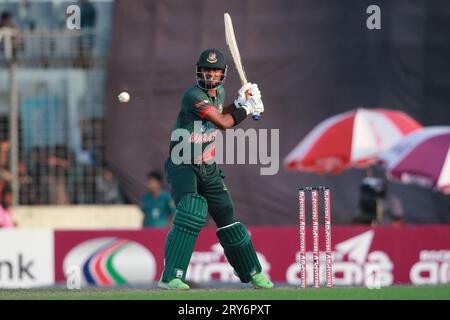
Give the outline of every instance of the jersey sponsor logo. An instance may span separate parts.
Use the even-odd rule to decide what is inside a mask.
[[[71,267],[76,266],[81,270],[82,276],[82,285],[96,285],[103,286],[135,284],[149,283],[154,280],[156,272],[156,262],[152,253],[141,244],[126,238],[108,237],[101,237],[88,240],[81,243],[70,250],[65,257],[63,263],[63,269],[66,275]],[[132,265],[129,261],[133,261]]]
[[[196,132],[191,133],[189,140],[190,143],[205,143],[215,141],[215,139],[218,133],[217,129],[216,131],[209,133],[204,134],[198,133],[194,133]]]
[[[214,52],[210,52],[208,58],[207,57],[207,62],[212,63],[216,63],[218,61],[217,58],[217,54]]]

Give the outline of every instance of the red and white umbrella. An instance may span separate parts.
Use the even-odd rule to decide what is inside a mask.
[[[418,122],[406,114],[400,111],[384,109],[369,109],[359,108],[359,109],[336,115],[321,122],[288,154],[284,161],[285,170],[312,171],[322,173],[336,173],[352,167],[361,168],[367,167],[375,163],[380,152],[385,151],[400,140],[406,135],[422,127]]]
[[[400,142],[379,156],[381,161],[385,167],[389,178],[407,183],[412,183],[436,189],[446,194],[450,194],[450,126],[444,126],[442,127],[428,127],[413,133],[405,138]]]

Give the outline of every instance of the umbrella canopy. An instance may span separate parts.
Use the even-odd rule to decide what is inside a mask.
[[[428,127],[413,133],[405,138],[400,142],[379,156],[382,163],[385,167],[389,178],[407,183],[413,183],[436,189],[446,194],[450,194],[450,126],[444,126],[442,127]]]
[[[288,154],[284,161],[285,170],[312,171],[322,173],[336,173],[351,167],[362,168],[367,167],[375,163],[379,153],[386,150],[399,141],[406,135],[422,127],[418,122],[406,114],[400,111],[384,109],[369,109],[359,108],[359,109],[336,115],[321,122]]]

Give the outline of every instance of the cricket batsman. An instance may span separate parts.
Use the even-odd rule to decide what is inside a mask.
[[[197,68],[196,76],[197,84],[191,87],[184,93],[181,103],[181,108],[174,129],[184,129],[190,133],[189,144],[194,151],[189,158],[180,163],[179,159],[174,159],[173,150],[180,141],[171,141],[169,158],[165,162],[166,175],[176,207],[174,222],[166,237],[164,267],[158,286],[165,289],[186,290],[190,288],[185,279],[188,267],[198,235],[204,225],[209,213],[217,226],[217,236],[227,258],[242,283],[251,283],[257,288],[272,288],[273,284],[263,272],[249,234],[245,226],[236,219],[232,199],[224,181],[224,174],[214,161],[215,148],[214,139],[218,129],[224,130],[236,126],[250,115],[260,114],[265,110],[257,84],[247,83],[238,92],[238,96],[233,104],[223,107],[225,96],[223,85],[227,71],[227,66],[222,52],[216,49],[209,49],[202,52],[196,64]]]

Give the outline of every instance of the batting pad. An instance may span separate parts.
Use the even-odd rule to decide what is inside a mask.
[[[197,194],[188,194],[179,201],[176,211],[173,225],[166,239],[165,252],[165,266],[162,279],[163,282],[167,282],[175,278],[179,278],[185,280],[186,273],[192,254],[197,237],[204,225],[207,217],[207,202],[205,198]]]
[[[224,249],[224,252],[229,262],[234,269],[237,275],[243,283],[247,283],[251,280],[251,276],[262,271],[262,269],[257,257],[253,244],[246,228],[242,223],[237,222],[228,226],[218,229],[217,234],[220,242]]]

